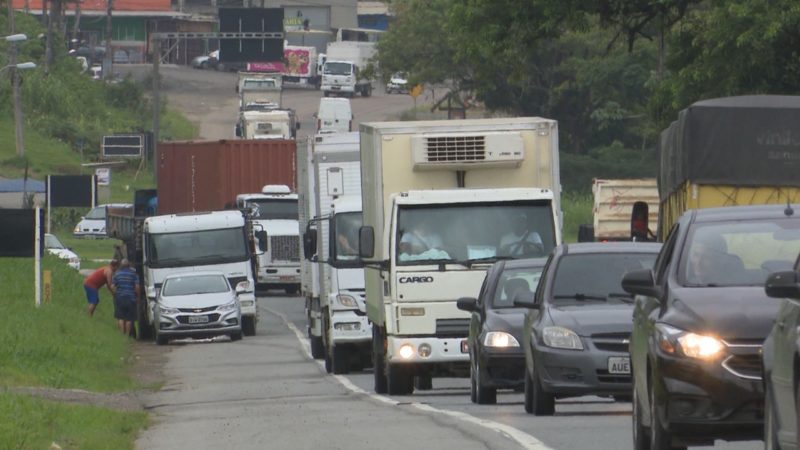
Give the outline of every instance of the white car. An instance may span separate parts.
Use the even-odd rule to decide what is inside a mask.
[[[62,244],[54,234],[45,234],[45,240],[44,242],[45,248],[49,253],[58,257],[66,261],[68,265],[76,270],[80,270],[80,258],[73,251]]]
[[[105,226],[106,226],[106,212],[107,208],[124,208],[132,210],[133,205],[128,203],[113,203],[111,204],[105,204],[96,206],[89,211],[86,215],[82,217],[78,224],[74,227],[73,234],[75,237],[86,238],[103,238],[107,237]]]
[[[399,93],[408,93],[407,80],[406,75],[401,72],[395,72],[390,78],[386,86],[386,93],[390,94],[394,92]]]
[[[167,276],[158,292],[154,314],[156,327],[155,332],[157,345],[164,345],[174,338],[204,338],[222,335],[228,335],[234,342],[242,338],[241,311],[238,295],[246,291],[248,282],[240,282],[233,290],[223,272],[186,272]]]

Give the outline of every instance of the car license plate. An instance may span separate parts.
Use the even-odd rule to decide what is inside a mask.
[[[630,357],[608,357],[608,372],[611,374],[630,374]]]
[[[469,345],[468,340],[464,339],[465,340],[462,340],[460,345],[461,347],[461,352],[464,353],[469,353]]]
[[[189,316],[188,319],[188,323],[193,324],[204,323],[208,323],[210,318],[206,315],[202,315],[200,316]]]

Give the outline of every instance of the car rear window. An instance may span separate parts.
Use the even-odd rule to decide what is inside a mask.
[[[574,300],[578,297],[593,297],[605,299],[611,296],[630,297],[621,289],[621,280],[626,273],[635,270],[652,268],[658,253],[588,253],[582,254],[563,255],[558,262],[556,269],[553,285],[550,295],[556,301],[565,301]]]
[[[225,277],[221,275],[216,275],[198,276],[195,275],[191,276],[170,278],[165,281],[162,292],[162,296],[171,296],[190,295],[227,292],[230,288]]]
[[[768,275],[779,271],[792,270],[794,262],[800,252],[800,220],[793,218],[780,218],[782,219],[700,223],[693,225],[685,242],[679,266],[679,280],[682,285],[692,287],[742,286],[759,286],[764,284]]]

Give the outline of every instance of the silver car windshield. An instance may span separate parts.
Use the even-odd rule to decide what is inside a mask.
[[[397,264],[402,265],[452,263],[491,262],[501,259],[540,257],[548,254],[555,246],[555,228],[549,200],[525,202],[485,203],[425,206],[402,206],[398,211],[396,243]]]
[[[227,279],[221,275],[193,275],[189,276],[168,278],[164,283],[161,292],[162,296],[178,296],[228,292],[230,289]]]
[[[698,287],[735,286],[762,286],[769,274],[780,271],[792,270],[794,262],[800,250],[800,220],[793,218],[780,218],[782,219],[705,223],[695,224],[690,231],[679,265],[679,280],[683,286]]]

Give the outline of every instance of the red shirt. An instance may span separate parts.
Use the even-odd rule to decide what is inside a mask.
[[[105,271],[108,269],[108,265],[97,269],[84,279],[84,285],[94,289],[99,289],[107,283],[107,279]]]

